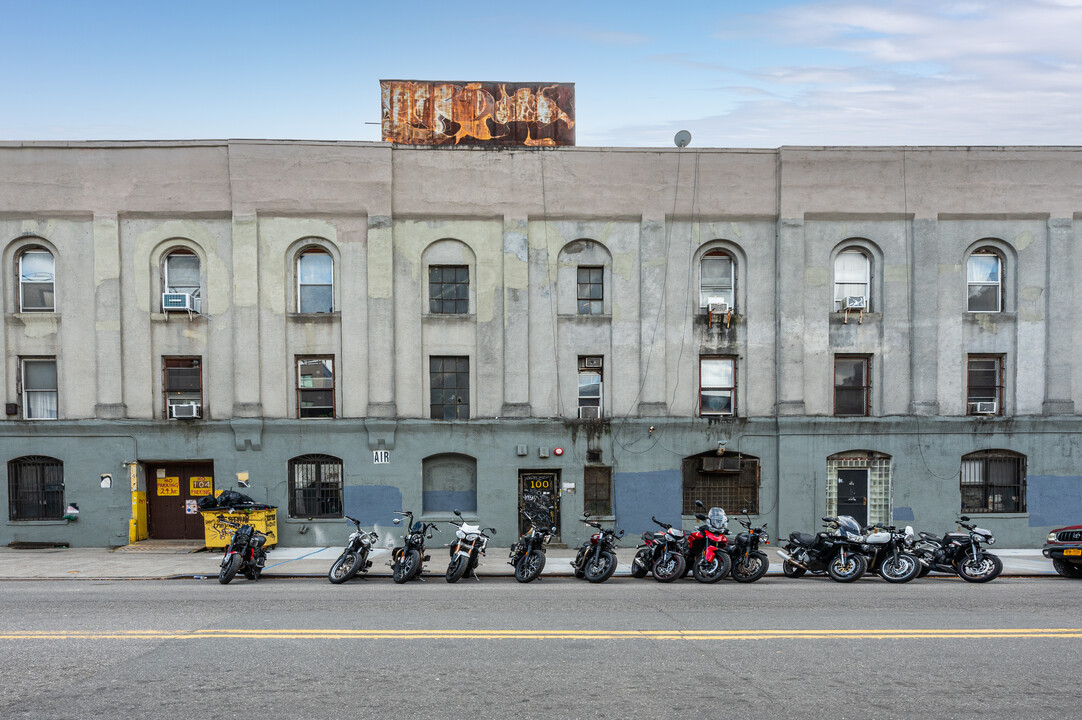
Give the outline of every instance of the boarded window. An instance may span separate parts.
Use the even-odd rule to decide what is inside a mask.
[[[477,498],[476,460],[470,456],[455,454],[443,454],[424,459],[422,465],[422,509],[424,513],[450,513],[455,509],[465,512],[477,512]]]

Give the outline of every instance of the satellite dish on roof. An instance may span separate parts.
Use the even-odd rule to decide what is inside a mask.
[[[681,130],[674,135],[674,144],[679,148],[687,147],[691,140],[691,135],[689,131]]]

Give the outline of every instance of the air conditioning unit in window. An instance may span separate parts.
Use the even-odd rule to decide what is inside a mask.
[[[865,310],[867,307],[867,298],[864,296],[845,296],[843,303],[843,310]]]
[[[994,401],[988,401],[984,402],[979,402],[971,403],[974,414],[996,414],[998,410],[997,403]]]
[[[600,407],[594,406],[579,406],[579,418],[584,419],[596,419],[600,418]]]
[[[729,313],[729,305],[725,299],[718,297],[710,297],[708,304],[708,312],[712,315],[723,315]]]
[[[201,417],[200,411],[202,407],[197,403],[185,403],[183,404],[174,404],[169,406],[169,413],[171,418],[178,419],[192,419]]]
[[[192,295],[188,293],[172,293],[168,292],[162,294],[162,308],[163,312],[179,311],[192,312],[194,308]]]

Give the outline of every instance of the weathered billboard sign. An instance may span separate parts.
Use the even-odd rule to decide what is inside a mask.
[[[381,80],[382,138],[386,142],[427,145],[575,146],[574,85],[566,83],[450,82],[401,80]]]

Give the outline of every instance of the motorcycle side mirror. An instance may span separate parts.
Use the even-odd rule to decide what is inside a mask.
[[[617,537],[623,537],[625,531],[623,529],[619,529],[616,534]]]
[[[743,508],[741,513],[746,515],[748,514],[748,510],[747,508]]]
[[[696,500],[695,502],[696,506],[701,508],[705,508],[705,506],[700,500]]]
[[[969,522],[970,518],[967,516],[963,516],[960,516],[960,520],[964,522]]]
[[[591,515],[588,511],[584,511],[583,513],[583,517],[586,518],[592,517],[591,516]]]
[[[461,512],[457,509],[453,509],[453,514],[459,517],[463,517],[462,516]]]
[[[493,535],[497,534],[495,528],[490,528],[490,534]]]
[[[393,524],[397,526],[398,525],[401,523],[401,519],[396,517],[396,518],[393,519]]]
[[[551,534],[555,534],[557,533],[557,529],[554,525],[552,528],[551,526]]]

